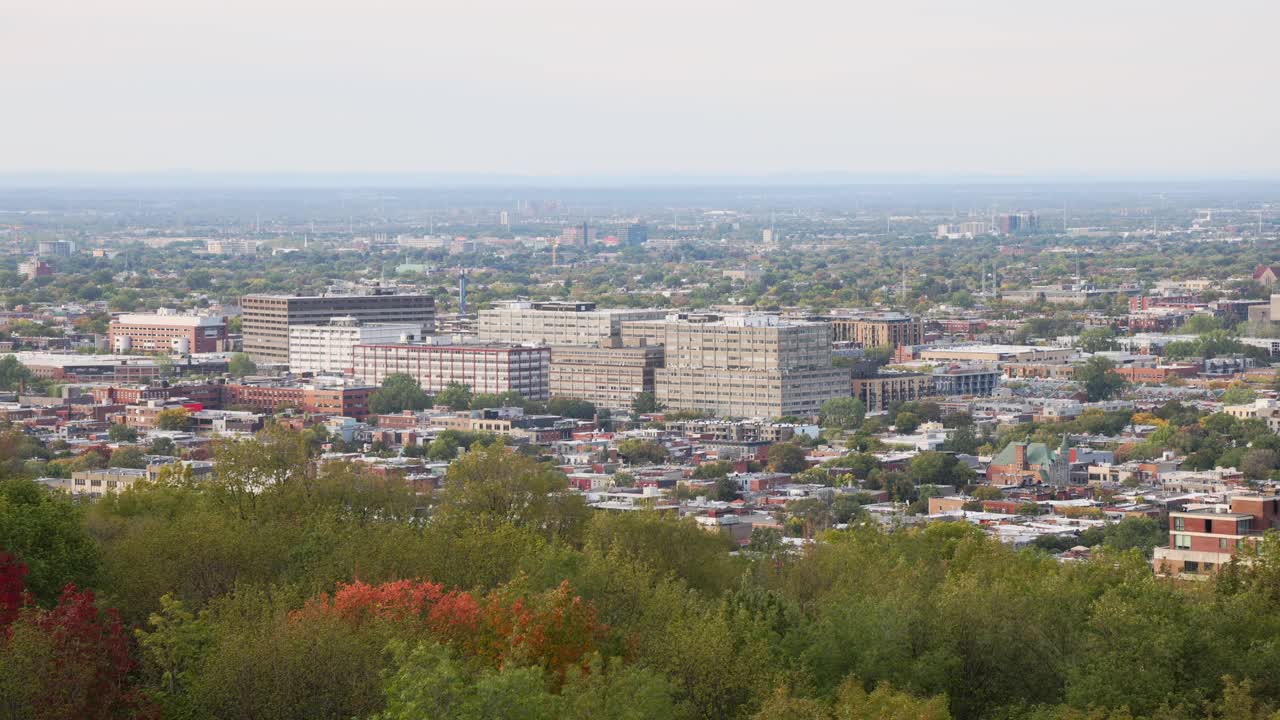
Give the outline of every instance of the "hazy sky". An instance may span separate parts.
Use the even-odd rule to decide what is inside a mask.
[[[0,171],[299,171],[508,172],[542,174],[761,174],[823,171],[1280,177],[1278,0],[770,0],[349,0],[0,0]]]

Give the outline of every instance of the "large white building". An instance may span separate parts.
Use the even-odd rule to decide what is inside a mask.
[[[597,309],[593,302],[543,302],[511,301],[479,312],[477,329],[482,342],[491,342],[556,346],[596,346],[602,341],[621,335],[622,322],[640,320],[654,320],[664,318],[668,311],[651,309]]]
[[[353,369],[353,349],[360,344],[382,344],[411,342],[419,339],[422,329],[421,323],[362,323],[354,317],[345,316],[332,319],[328,324],[310,325],[297,325],[289,327],[289,369],[294,372],[333,373],[348,373]]]
[[[774,315],[673,314],[659,321],[626,322],[623,327],[623,339],[630,344],[664,345],[666,366],[655,370],[655,396],[669,410],[701,410],[728,417],[816,417],[824,401],[851,395],[850,371],[831,365],[831,327],[828,323],[785,321]]]
[[[475,393],[498,394],[514,391],[531,400],[544,401],[549,399],[549,378],[550,350],[546,347],[492,343],[453,344],[448,338],[431,337],[420,343],[363,344],[355,347],[353,364],[355,377],[371,385],[380,385],[389,374],[410,374],[426,392],[437,393],[453,382],[467,386]]]

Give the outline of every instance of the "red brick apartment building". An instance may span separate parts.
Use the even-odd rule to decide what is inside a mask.
[[[1216,505],[1197,508],[1193,506],[1184,511],[1169,513],[1169,546],[1154,550],[1153,567],[1158,574],[1193,577],[1211,574],[1231,560],[1241,549],[1258,542],[1268,529],[1280,529],[1280,496],[1243,495],[1232,498],[1229,504]]]
[[[378,388],[370,386],[341,386],[327,387],[274,384],[229,384],[224,387],[224,404],[228,406],[246,406],[258,411],[269,412],[285,408],[294,408],[301,412],[337,416],[344,416],[362,420],[369,415],[368,405],[369,397]]]

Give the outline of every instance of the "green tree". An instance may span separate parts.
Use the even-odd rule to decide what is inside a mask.
[[[861,425],[866,413],[865,405],[860,399],[849,397],[841,397],[828,400],[822,405],[820,413],[822,427],[842,430],[848,430]]]
[[[451,410],[463,410],[469,408],[472,398],[472,392],[469,386],[454,382],[456,383],[450,383],[442,390],[437,395],[435,399],[436,404],[448,406]]]
[[[184,408],[178,407],[161,410],[156,417],[156,427],[161,430],[172,431],[186,430],[190,422],[190,413]]]
[[[32,481],[23,479],[0,480],[0,551],[11,553],[28,568],[26,587],[41,603],[51,604],[69,582],[81,587],[92,586],[97,576],[101,554],[82,524],[83,509],[69,498],[52,492]]]
[[[583,497],[568,492],[568,479],[557,470],[513,450],[499,441],[486,446],[477,445],[449,466],[444,479],[440,502],[436,509],[436,518],[443,523],[489,527],[505,524],[547,533],[557,537],[575,538],[580,532],[587,510]]]
[[[414,377],[405,373],[393,373],[386,376],[378,390],[370,395],[369,404],[370,412],[377,414],[398,413],[407,410],[419,411],[430,406],[431,399],[418,383]]]
[[[1226,405],[1240,405],[1253,402],[1257,397],[1257,392],[1248,386],[1242,384],[1238,384],[1230,387],[1219,397],[1219,401]]]
[[[247,353],[240,352],[232,355],[228,363],[228,372],[234,377],[243,377],[257,373],[257,365]]]
[[[145,454],[141,448],[136,446],[124,446],[113,451],[108,462],[108,467],[140,469],[146,468],[147,463]]]
[[[108,438],[113,442],[136,442],[138,438],[137,430],[126,425],[117,423],[111,425],[108,430]]]
[[[1116,396],[1124,389],[1126,382],[1115,370],[1115,365],[1110,359],[1100,356],[1090,357],[1086,363],[1075,370],[1075,380],[1083,385],[1089,401],[1094,402],[1109,399]]]
[[[583,400],[563,397],[554,397],[547,403],[547,410],[549,414],[578,419],[589,420],[597,415],[598,410],[594,404]]]
[[[0,359],[0,389],[10,390],[15,389],[21,385],[31,383],[34,378],[28,368],[20,363],[15,355],[6,355]]]
[[[386,709],[375,716],[376,720],[418,720],[422,718],[450,718],[456,720],[497,720],[501,718],[517,718],[521,720],[554,720],[557,716],[556,698],[548,691],[541,673],[534,668],[509,666],[498,670],[486,668],[478,672],[457,658],[446,648],[437,644],[420,644],[410,649],[403,643],[394,643],[391,647],[395,672],[389,676],[386,687]]]
[[[669,457],[669,453],[666,448],[657,442],[634,438],[629,438],[620,442],[617,449],[619,454],[626,459],[628,463],[633,465],[642,464],[653,464],[665,462]]]
[[[804,449],[798,445],[791,443],[775,443],[768,449],[768,466],[771,471],[782,473],[797,473],[805,470],[808,466]]]
[[[631,410],[633,416],[637,416],[659,412],[661,411],[662,407],[657,401],[653,393],[649,392],[641,392],[636,394],[632,402]]]
[[[903,434],[909,434],[915,431],[920,425],[920,418],[914,413],[906,411],[899,411],[895,417],[894,425],[898,433]]]
[[[692,479],[712,479],[727,476],[733,469],[732,463],[725,461],[711,461],[702,463],[695,468],[691,474]]]

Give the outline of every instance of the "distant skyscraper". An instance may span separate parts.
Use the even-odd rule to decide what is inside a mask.
[[[769,246],[774,245],[774,230],[771,228],[767,228],[762,231],[762,241],[764,245]]]
[[[627,232],[626,241],[627,245],[634,246],[640,246],[647,242],[648,238],[648,231],[647,226],[643,223],[634,223],[628,227]]]
[[[584,246],[590,242],[592,238],[591,230],[587,222],[567,228],[561,232],[561,243],[566,245],[577,246]]]
[[[510,220],[508,211],[502,210],[500,213],[500,224],[503,228],[510,229]]]

